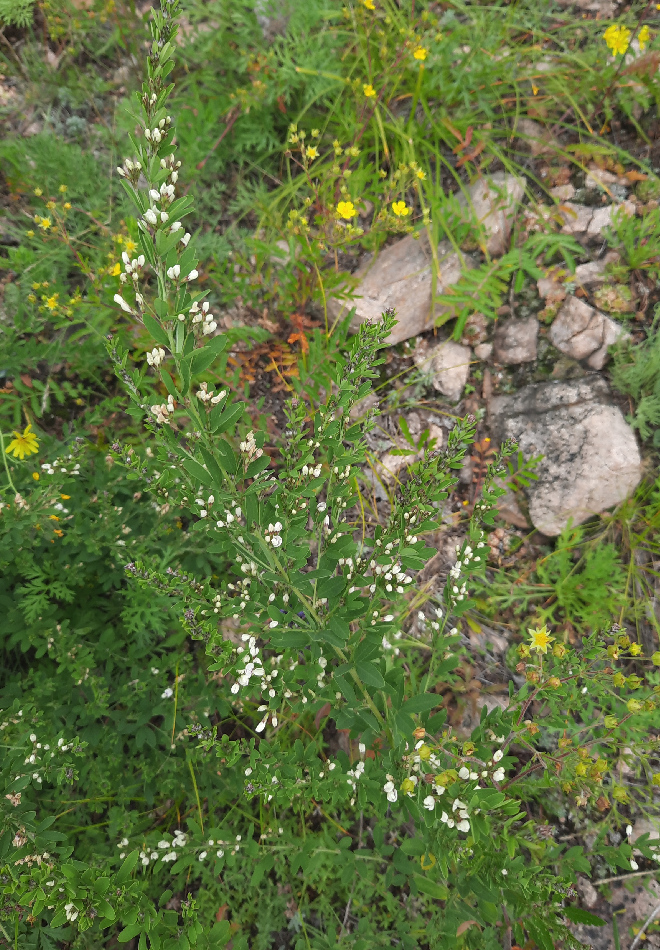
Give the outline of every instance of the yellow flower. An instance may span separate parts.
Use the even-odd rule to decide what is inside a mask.
[[[313,146],[308,146],[306,149],[306,155],[309,160],[313,160],[317,158],[319,154],[318,149]]]
[[[31,229],[26,232],[28,237],[30,238],[34,237],[35,233],[32,229]]]
[[[397,201],[392,204],[392,210],[394,214],[398,217],[404,217],[410,214],[412,209],[406,206],[405,201]]]
[[[43,193],[42,189],[38,187],[34,189],[34,194],[38,197],[42,195]]]
[[[37,453],[39,444],[36,435],[31,430],[31,424],[28,424],[22,434],[16,431],[12,432],[15,437],[9,444],[7,448],[7,454],[12,454],[21,460],[27,455]]]
[[[50,210],[51,210],[55,209],[56,205],[55,201],[51,200],[47,202],[46,207]]]
[[[631,32],[628,27],[613,24],[604,32],[603,37],[607,45],[615,56],[619,54],[625,54],[628,48]]]
[[[356,209],[351,201],[340,201],[337,206],[337,212],[341,218],[349,221],[358,214]]]
[[[46,299],[45,303],[47,308],[52,311],[57,309],[58,303],[58,295],[57,293]]]
[[[424,61],[427,57],[429,51],[425,48],[420,46],[415,49],[413,53],[414,58],[420,61]]]
[[[117,261],[110,272],[111,277],[112,276],[118,276],[121,272],[121,267],[119,263]]]
[[[371,11],[375,11],[375,7],[374,0],[362,0],[363,4],[365,8]]]
[[[40,478],[40,474],[37,472],[33,472],[32,474],[32,478],[36,481],[38,481]]]
[[[363,91],[366,98],[371,98],[376,96],[376,92],[372,84],[363,84]]]
[[[71,203],[69,202],[65,202],[63,206],[64,209],[66,210],[70,210],[71,208]]]
[[[421,180],[426,180],[426,175],[424,171],[420,169],[416,171],[416,177]]]
[[[35,303],[37,299],[35,294],[31,293],[30,293],[27,298],[29,302],[34,303]]]
[[[531,650],[535,650],[539,653],[546,654],[549,645],[555,638],[548,635],[546,624],[542,628],[531,629],[527,630],[531,637],[531,640],[529,648]]]
[[[40,288],[41,284],[38,282],[33,282],[32,287],[33,290],[37,290]]]
[[[130,237],[124,239],[124,243],[125,249],[129,256],[137,249],[137,244]]]
[[[39,219],[39,225],[44,231],[50,228],[52,223],[50,219],[51,218],[43,217]]]
[[[63,184],[59,186],[59,192],[63,194],[68,190],[66,185]]]
[[[638,36],[640,51],[643,51],[645,47],[649,42],[651,38],[650,30],[646,24],[640,30]]]

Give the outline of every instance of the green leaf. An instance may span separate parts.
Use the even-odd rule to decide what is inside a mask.
[[[116,879],[118,884],[122,884],[126,882],[137,863],[139,855],[139,851],[135,850],[127,856],[119,870]]]
[[[230,474],[235,474],[237,470],[237,460],[234,451],[227,441],[223,439],[219,439],[215,444],[215,448],[219,457],[219,462],[226,472]]]
[[[355,668],[363,683],[374,688],[381,689],[385,686],[385,682],[377,666],[370,662],[357,663]]]
[[[157,320],[149,314],[145,313],[142,318],[144,326],[149,332],[153,338],[158,344],[169,347],[170,344],[168,335]]]
[[[428,693],[423,693],[413,697],[404,702],[401,707],[401,711],[408,714],[414,714],[412,713],[423,714],[428,713],[433,708],[439,705],[443,699],[436,694]]]
[[[241,402],[223,406],[219,405],[212,410],[209,418],[211,429],[214,433],[221,434],[231,427],[243,414],[245,410],[245,404]]]
[[[574,923],[580,923],[593,926],[603,926],[607,923],[603,919],[579,907],[568,906],[564,908],[564,913],[569,920]]]
[[[215,459],[207,449],[202,446],[198,446],[207,469],[212,476],[219,487],[223,486],[224,480],[224,474]]]
[[[416,856],[421,857],[426,851],[426,846],[420,838],[407,838],[402,843],[400,847],[402,852],[407,855]]]
[[[211,475],[200,463],[193,459],[186,459],[182,462],[184,467],[193,478],[205,485],[211,487],[215,484],[213,478]]]
[[[414,879],[420,891],[435,899],[444,900],[448,899],[449,895],[449,891],[447,887],[420,874],[415,874]]]
[[[268,467],[270,463],[270,457],[265,454],[250,463],[245,474],[245,478],[254,478]]]
[[[217,353],[209,345],[195,350],[190,358],[191,374],[194,376],[204,371],[214,362],[217,357]]]

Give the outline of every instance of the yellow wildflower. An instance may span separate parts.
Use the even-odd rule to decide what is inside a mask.
[[[646,46],[649,42],[651,38],[649,27],[645,24],[640,30],[638,36],[640,51],[643,51]]]
[[[38,481],[40,478],[40,474],[37,472],[33,472],[32,474],[32,478],[36,481]]]
[[[42,195],[43,193],[42,189],[38,187],[34,189],[34,194],[38,197]]]
[[[40,288],[41,284],[38,282],[33,282],[32,287],[33,290],[37,290]]]
[[[50,218],[42,217],[39,221],[39,225],[44,231],[49,229],[52,223]]]
[[[337,206],[337,212],[341,218],[349,221],[358,214],[358,213],[352,201],[340,201]]]
[[[428,52],[426,48],[420,46],[414,50],[413,55],[416,60],[423,61],[427,58]]]
[[[531,640],[529,648],[531,650],[535,650],[539,653],[546,654],[549,645],[555,638],[548,635],[546,624],[544,626],[533,630],[529,628],[528,632],[531,636]]]
[[[625,54],[628,49],[631,33],[630,29],[624,26],[613,24],[604,32],[603,37],[607,45],[615,56],[619,54]]]
[[[57,310],[58,302],[58,295],[57,293],[46,299],[45,304],[48,309],[52,311]]]
[[[34,237],[35,233],[34,230],[31,229],[26,232],[26,233],[29,238],[30,238]]]
[[[375,11],[375,7],[374,0],[362,0],[363,4],[365,8],[371,11]]]
[[[55,209],[56,205],[55,201],[51,200],[49,200],[46,205],[46,207],[50,210],[51,210]]]
[[[393,213],[398,217],[404,217],[411,214],[412,209],[408,207],[405,202],[400,200],[393,203],[392,208]]]
[[[119,263],[115,263],[110,273],[111,276],[119,276],[121,272],[121,267]]]
[[[137,244],[129,237],[124,239],[124,243],[125,249],[129,256],[137,249]]]
[[[418,169],[416,173],[416,177],[421,180],[426,180],[426,175],[424,171],[420,169]]]
[[[66,185],[64,184],[63,184],[59,186],[59,192],[63,194],[68,190]]]
[[[71,203],[69,202],[65,202],[63,206],[64,209],[66,210],[70,210],[71,208]]]
[[[376,92],[372,84],[363,84],[363,91],[366,98],[371,98],[376,96]]]
[[[35,294],[31,293],[30,293],[27,298],[29,302],[34,303],[35,303],[37,299]]]
[[[313,146],[307,146],[306,151],[306,155],[309,160],[313,160],[317,158],[319,154],[318,149]]]
[[[14,438],[7,447],[7,454],[12,454],[18,459],[23,460],[26,455],[37,453],[39,444],[35,433],[31,432],[31,424],[28,424],[22,433],[15,431],[13,432]]]

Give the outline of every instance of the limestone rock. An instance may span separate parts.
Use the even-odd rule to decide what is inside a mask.
[[[620,260],[620,256],[618,252],[614,251],[610,251],[601,259],[583,264],[577,266],[574,277],[575,282],[579,285],[586,288],[599,284],[605,283],[607,279],[605,271],[609,264],[616,263]]]
[[[355,292],[356,297],[353,301],[343,302],[331,297],[328,301],[328,311],[333,321],[355,306],[355,312],[350,328],[355,332],[362,322],[379,322],[384,309],[392,308],[396,309],[398,322],[386,342],[391,345],[413,337],[434,326],[434,316],[431,311],[432,279],[433,262],[427,236],[424,232],[417,240],[411,235],[398,241],[364,263],[355,273],[360,282]],[[435,293],[440,294],[459,279],[464,269],[473,266],[471,258],[455,253],[449,241],[442,241],[438,246],[439,271]],[[435,317],[453,312],[450,307],[435,305]]]
[[[575,187],[569,183],[568,184],[556,186],[550,189],[550,195],[560,201],[569,201],[575,196]]]
[[[622,327],[602,313],[576,297],[569,295],[550,328],[549,339],[559,351],[575,360],[587,360],[589,366],[594,369],[601,369],[607,360],[609,347],[623,334]]]
[[[413,355],[415,363],[422,372],[431,375],[433,387],[453,402],[457,402],[460,398],[468,378],[471,355],[471,349],[448,339],[435,346],[431,347],[418,345]]]
[[[512,229],[514,213],[524,194],[525,186],[524,178],[497,171],[493,175],[480,178],[468,190],[469,199],[467,203],[464,195],[460,195],[459,202],[464,205],[468,203],[475,217],[486,233],[486,249],[491,256],[501,256],[508,248],[508,240]]]
[[[619,204],[612,204],[596,208],[570,202],[566,202],[559,206],[559,212],[565,222],[562,228],[562,233],[577,235],[583,235],[590,239],[600,236],[605,228],[611,225],[613,212],[621,208],[628,215],[635,215],[635,204],[630,201],[624,201]]]
[[[608,387],[602,378],[594,375],[574,380],[532,384],[511,395],[493,397],[490,402],[491,426],[496,440],[514,439],[525,457],[542,454],[544,458],[536,470],[539,477],[527,490],[530,517],[535,527],[546,536],[558,536],[568,523],[578,524],[624,500],[636,487],[642,475],[640,454],[634,434],[618,407],[611,404]]]
[[[477,359],[482,360],[487,360],[491,357],[493,350],[493,343],[480,343],[474,347],[474,354]]]
[[[557,140],[552,136],[548,130],[533,120],[528,118],[523,118],[516,124],[516,132],[525,144],[529,146],[532,157],[538,157],[544,155],[554,155],[560,147],[560,145]]]
[[[496,362],[506,365],[515,365],[534,361],[537,357],[537,345],[539,326],[538,320],[534,317],[524,319],[510,318],[498,323],[494,337],[494,358]]]

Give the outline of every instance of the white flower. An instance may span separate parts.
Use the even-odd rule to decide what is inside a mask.
[[[326,502],[319,502],[317,506],[318,511],[323,512],[326,510],[327,506]]]
[[[469,770],[465,767],[463,767],[459,770],[458,774],[460,778],[464,780],[469,778],[470,774]]]
[[[172,688],[168,687],[163,691],[162,695],[161,693],[161,698],[170,698],[173,696],[173,692]]]
[[[503,757],[504,754],[502,750],[497,750],[493,755],[493,760],[496,762],[500,761]]]
[[[222,858],[224,855],[224,851],[221,849],[217,851],[217,856],[218,858]]]
[[[157,367],[161,364],[165,356],[165,352],[163,348],[159,347],[155,347],[153,350],[147,353],[147,360],[148,364]]]
[[[184,246],[184,247],[188,245],[189,241],[190,241],[191,235],[191,234],[187,232],[180,238],[181,242]]]
[[[423,800],[423,804],[425,808],[429,810],[433,810],[435,806],[435,799],[430,795]]]
[[[206,851],[202,851],[199,856],[199,861],[203,861],[206,857],[207,856],[207,852]]]
[[[393,781],[387,781],[383,787],[386,793],[388,801],[392,802],[396,802],[398,797],[398,793],[394,785]]]
[[[130,306],[120,294],[114,294],[114,302],[118,304],[124,311],[128,313],[132,313],[132,310]]]
[[[457,823],[456,826],[457,830],[464,832],[469,832],[470,828],[470,824],[469,821],[464,819]]]
[[[170,227],[170,232],[174,233],[182,229],[183,226],[181,221],[175,221]]]
[[[180,264],[176,264],[171,267],[167,269],[167,275],[171,280],[178,279],[180,272]]]
[[[148,209],[144,215],[145,220],[150,224],[154,226],[158,223],[158,219],[156,214],[154,210]]]
[[[508,870],[506,869],[502,869],[501,872],[502,875],[507,876],[508,874]]]
[[[74,922],[78,915],[78,911],[73,903],[65,904],[65,910],[66,918],[70,921]]]
[[[498,768],[493,774],[493,780],[496,782],[500,782],[504,780],[505,776],[505,772],[504,768]]]
[[[186,280],[190,281],[195,280],[198,276],[198,272],[196,269],[192,269],[187,276]]]
[[[271,542],[274,547],[277,547],[281,546],[282,542],[282,538],[279,536],[273,536],[271,540]]]
[[[172,851],[164,854],[162,858],[162,862],[168,862],[176,860],[177,856],[176,851]]]

